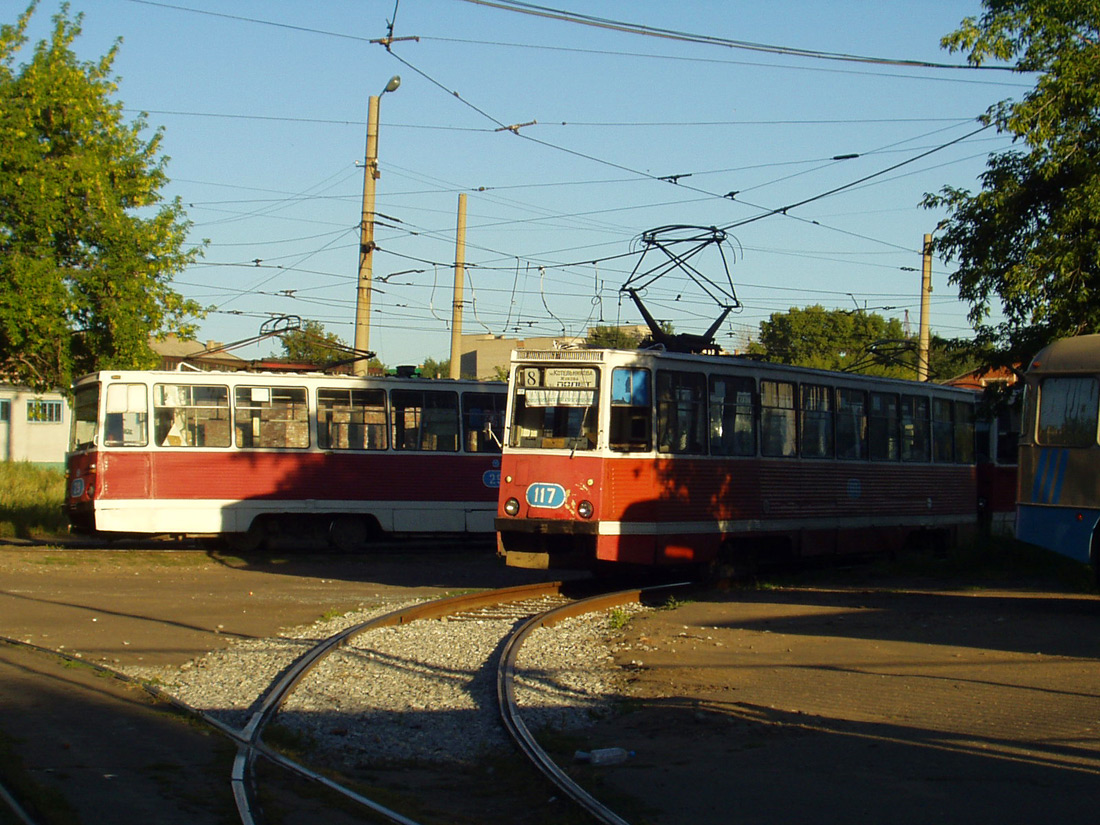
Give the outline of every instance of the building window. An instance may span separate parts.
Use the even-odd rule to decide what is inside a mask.
[[[4,400],[0,400],[0,422],[6,422],[10,421],[11,401],[6,399]]]
[[[33,399],[27,401],[27,421],[34,423],[61,423],[63,418],[62,402],[39,399]]]

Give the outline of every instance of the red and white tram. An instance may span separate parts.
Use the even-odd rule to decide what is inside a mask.
[[[105,371],[83,377],[75,383],[66,506],[73,532],[100,535],[140,534],[227,536],[244,549],[280,534],[314,534],[321,529],[339,549],[354,549],[376,534],[492,533],[499,478],[500,447],[506,392],[504,383],[275,373],[152,371]]]
[[[885,551],[917,539],[949,542],[975,530],[977,519],[974,453],[974,393],[967,389],[762,363],[737,357],[682,354],[653,350],[518,351],[513,354],[497,526],[499,550],[513,566],[546,567],[612,562],[659,565],[729,560],[735,565],[842,552]]]

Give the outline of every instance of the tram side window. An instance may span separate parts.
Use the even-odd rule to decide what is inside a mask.
[[[357,389],[335,388],[319,388],[317,392],[317,411],[318,447],[327,450],[384,450],[387,446],[387,431],[385,390],[379,388]]]
[[[834,453],[834,419],[829,387],[803,384],[801,388],[801,453],[803,457],[818,458],[832,457]]]
[[[899,417],[898,396],[891,393],[871,393],[869,397],[868,424],[869,448],[869,456],[872,461],[895,461],[899,459]]]
[[[698,373],[661,370],[657,374],[657,436],[659,452],[677,454],[705,454],[707,449],[706,377]]]
[[[614,451],[648,451],[651,447],[652,414],[651,409],[651,374],[648,369],[619,367],[612,371],[609,446]]]
[[[836,393],[837,403],[837,458],[852,460],[861,460],[867,458],[867,432],[866,393],[861,390],[838,388]]]
[[[105,437],[104,442],[106,446],[140,447],[148,445],[148,434],[147,430],[148,416],[147,387],[143,384],[110,384],[107,388],[105,403]]]
[[[1050,377],[1043,380],[1039,389],[1037,443],[1044,446],[1087,447],[1097,445],[1098,406],[1100,406],[1100,387],[1095,377]]]
[[[458,393],[448,391],[392,390],[391,395],[393,439],[393,448],[397,450],[458,452],[459,432]]]
[[[234,411],[234,427],[237,446],[248,448],[307,448],[309,444],[309,417],[305,387],[239,386],[235,388]]]
[[[462,394],[464,442],[466,451],[480,453],[501,453],[506,401],[506,396],[499,393],[466,392]]]
[[[912,396],[901,396],[901,461],[926,462],[930,460],[930,427],[928,398]]]
[[[761,454],[765,456],[782,457],[794,457],[797,453],[796,418],[795,409],[795,387],[794,383],[762,380],[760,384],[761,406]]]
[[[751,377],[738,377],[711,375],[710,380],[710,447],[712,455],[733,456],[750,456],[755,454],[755,418],[754,414],[755,384]]]
[[[100,384],[94,384],[76,389],[74,397],[71,425],[70,450],[75,451],[95,446],[98,432],[98,413]]]
[[[937,462],[954,462],[954,449],[955,445],[954,432],[954,404],[949,400],[937,398],[932,402],[933,422],[932,438],[933,448],[933,460]]]
[[[168,384],[155,384],[153,394],[153,403],[155,428],[154,439],[156,444],[167,447],[228,447],[230,443],[230,424],[228,387],[222,386]]]
[[[955,411],[955,428],[954,432],[955,442],[955,460],[960,463],[975,463],[975,420],[973,404],[963,401],[958,401],[954,403]]]

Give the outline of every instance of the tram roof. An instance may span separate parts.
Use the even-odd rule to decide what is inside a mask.
[[[790,380],[842,382],[851,382],[861,386],[880,385],[893,387],[894,391],[911,392],[918,388],[951,394],[974,396],[976,389],[933,382],[920,382],[910,379],[870,375],[864,373],[831,371],[822,369],[769,362],[737,355],[723,354],[718,355],[672,352],[657,349],[645,350],[630,350],[606,348],[564,350],[517,349],[512,352],[512,363],[529,363],[546,362],[600,365],[632,359],[655,358],[668,362],[681,362],[695,367],[728,366],[758,374],[766,373],[778,376],[788,376]]]
[[[1057,340],[1044,348],[1032,359],[1028,369],[1028,373],[1072,373],[1076,372],[1087,373],[1094,373],[1100,370],[1100,334],[1091,334]]]

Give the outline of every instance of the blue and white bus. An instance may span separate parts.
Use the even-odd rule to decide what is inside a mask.
[[[1100,522],[1100,344],[1100,335],[1092,334],[1056,341],[1039,352],[1032,360],[1025,375],[1026,395],[1020,446],[1017,492],[1017,538],[1100,568],[1100,542],[1097,538],[1097,527]]]

